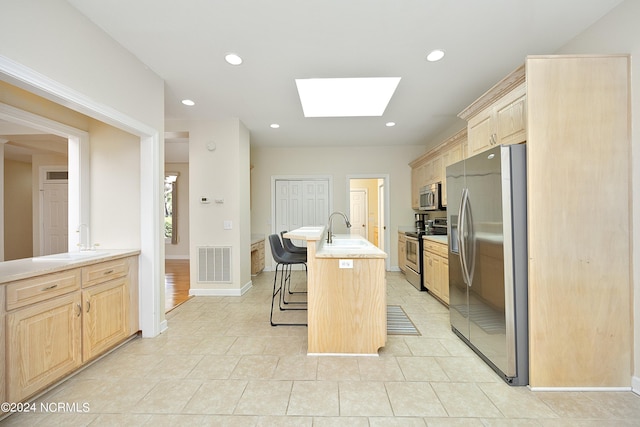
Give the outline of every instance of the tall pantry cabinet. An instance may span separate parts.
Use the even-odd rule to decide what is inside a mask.
[[[630,59],[628,55],[527,56],[524,67],[518,68],[460,114],[468,123],[469,153],[481,152],[495,144],[527,143],[527,182],[529,305],[529,375],[531,387],[630,387],[632,359],[632,306],[630,212],[631,201],[630,100]]]
[[[529,257],[530,380],[531,387],[627,387],[631,385],[632,330],[630,200],[631,189],[630,110],[630,58],[626,56],[576,56],[544,57],[526,58],[527,107],[527,137]]]

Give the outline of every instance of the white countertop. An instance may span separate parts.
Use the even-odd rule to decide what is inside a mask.
[[[316,258],[387,258],[387,254],[383,251],[367,240],[360,236],[354,235],[338,234],[333,237],[333,244],[328,244],[326,240],[322,240],[316,252]]]
[[[322,239],[325,228],[324,226],[309,226],[305,227],[302,227],[288,232],[284,234],[284,237],[291,239],[296,239],[310,241],[316,241]]]
[[[265,239],[265,235],[263,234],[251,234],[251,244],[253,244]]]
[[[123,250],[117,249],[109,250],[101,249],[101,250],[77,252],[51,255],[41,257],[29,258],[0,262],[0,284],[7,283],[13,281],[80,267],[90,264],[139,254],[140,250],[133,250],[129,249]]]

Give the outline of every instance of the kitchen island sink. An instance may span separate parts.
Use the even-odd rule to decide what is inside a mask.
[[[308,273],[307,296],[308,318],[308,355],[377,355],[379,349],[386,344],[386,297],[385,260],[387,254],[363,238],[346,235],[335,235],[331,244],[327,243],[323,227],[317,227],[312,232],[308,226],[285,234],[287,238],[307,240],[308,253],[307,257]]]

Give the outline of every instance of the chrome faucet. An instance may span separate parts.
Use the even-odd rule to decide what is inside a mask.
[[[332,213],[329,217],[328,224],[327,241],[328,245],[332,243],[332,235],[333,237],[332,228],[332,219],[334,215],[338,214],[342,216],[344,218],[346,226],[349,228],[351,227],[351,224],[349,220],[345,214],[341,212],[337,211]]]

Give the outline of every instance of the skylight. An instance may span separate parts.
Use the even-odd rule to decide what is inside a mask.
[[[347,117],[370,116],[382,116],[400,81],[400,77],[379,77],[374,78],[326,78],[296,79],[297,88],[305,117]]]

